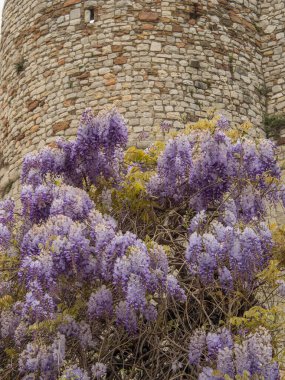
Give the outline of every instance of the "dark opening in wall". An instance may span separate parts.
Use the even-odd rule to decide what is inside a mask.
[[[192,8],[191,6],[189,17],[190,15],[190,19],[197,20],[201,17],[202,13],[202,11],[201,7],[197,4],[193,4]]]
[[[89,23],[94,23],[95,21],[95,12],[94,8],[90,8],[89,11]]]

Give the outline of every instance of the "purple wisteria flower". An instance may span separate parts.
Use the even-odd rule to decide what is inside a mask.
[[[20,322],[20,316],[15,313],[11,310],[5,310],[0,313],[0,337],[3,339],[10,337],[10,338],[14,336],[15,329],[17,328]]]
[[[276,282],[278,286],[277,291],[278,289],[278,293],[281,297],[285,297],[285,281],[283,280],[277,280]]]
[[[105,364],[98,362],[96,364],[92,366],[92,374],[94,377],[94,379],[100,379],[104,378],[107,373],[107,366]]]
[[[161,122],[160,127],[161,131],[164,133],[168,133],[170,130],[171,126],[171,122],[166,120],[165,120]]]
[[[59,334],[54,341],[50,346],[42,345],[35,343],[28,343],[25,349],[21,354],[19,360],[19,368],[20,372],[24,375],[35,375],[40,374],[43,379],[49,380],[53,380],[58,377],[60,369],[64,365],[66,342],[64,336]]]
[[[75,365],[74,365],[65,369],[62,375],[59,379],[60,380],[90,380],[88,373],[79,367]]]
[[[122,301],[120,301],[120,302],[116,307],[116,322],[117,324],[123,326],[130,334],[136,333],[138,326],[138,320],[135,311],[127,306],[126,302]]]
[[[224,327],[229,324],[220,296],[224,298],[226,307],[231,297],[238,301],[248,297],[248,304],[254,301],[261,280],[258,274],[268,266],[273,246],[272,234],[264,221],[266,204],[285,198],[285,188],[279,185],[280,171],[275,158],[275,145],[266,140],[252,141],[244,136],[237,141],[230,139],[228,119],[221,116],[212,129],[194,128],[171,139],[159,157],[156,168],[152,159],[150,167],[135,162],[131,165],[147,179],[145,198],[154,206],[149,219],[155,224],[149,234],[150,223],[140,230],[141,222],[139,213],[132,231],[125,232],[125,217],[133,214],[127,199],[118,195],[124,187],[128,165],[123,160],[128,137],[125,121],[117,111],[103,112],[95,117],[89,108],[83,115],[76,140],[71,141],[60,139],[54,149],[48,148],[25,156],[21,177],[22,187],[20,208],[9,199],[0,202],[0,240],[1,262],[0,287],[0,351],[1,373],[28,380],[85,380],[104,379],[114,376],[146,376],[149,356],[155,347],[158,356],[157,367],[169,377],[172,370],[178,376],[187,373],[200,379],[219,380],[245,375],[266,380],[279,380],[280,376],[270,333],[262,328],[250,331],[239,330],[238,337],[225,327],[221,328],[213,304],[219,305]],[[196,295],[205,303],[203,313],[193,308],[190,300]],[[181,342],[175,339],[189,340],[189,354],[186,362]],[[118,221],[97,211],[94,197],[99,207],[118,217]],[[160,246],[157,242],[164,242],[164,232],[169,233],[169,247]],[[238,316],[247,310],[247,303],[240,301]],[[284,292],[284,281],[280,279],[276,284],[280,292]],[[148,375],[158,378],[164,375],[151,370]],[[170,125],[162,124],[163,133]],[[174,351],[168,347],[172,343],[176,346]]]
[[[10,241],[11,237],[11,233],[6,225],[0,223],[0,247],[5,247],[9,246]]]
[[[134,310],[142,310],[145,308],[146,304],[146,290],[139,276],[134,274],[132,274],[128,282],[126,298],[127,306],[129,308],[134,308]]]
[[[120,165],[121,155],[120,147],[125,145],[126,141],[125,132],[125,128],[120,120],[119,116],[113,112],[111,116],[106,117],[103,122],[99,120],[92,122],[89,126],[83,125],[79,131],[79,135],[76,142],[59,142],[57,150],[46,148],[38,154],[32,154],[26,157],[23,164],[22,179],[23,186],[21,194],[21,200],[23,208],[23,214],[27,217],[34,223],[38,223],[46,220],[51,215],[57,215],[61,214],[69,216],[75,220],[82,220],[94,206],[86,193],[80,193],[80,189],[68,186],[54,186],[47,175],[53,178],[61,176],[67,184],[74,185],[78,187],[82,187],[84,178],[89,180],[95,184],[100,176],[115,178],[118,174],[118,165]],[[99,147],[93,146],[89,140],[85,141],[81,141],[82,133],[87,130],[92,134],[98,126],[101,136],[97,142]],[[97,157],[88,158],[88,149]],[[107,144],[108,139],[112,135],[115,140]],[[107,132],[107,137],[102,135]],[[114,132],[115,127],[119,129]],[[123,133],[120,137],[120,131]],[[102,148],[105,152],[103,155]],[[79,169],[75,167],[79,165]],[[108,151],[108,158],[106,155]]]
[[[276,184],[280,177],[280,170],[275,158],[276,146],[268,140],[262,139],[257,143],[248,138],[244,138],[234,143],[225,133],[229,122],[222,116],[217,123],[215,132],[195,130],[188,135],[179,135],[168,142],[165,149],[158,159],[157,172],[150,180],[148,186],[149,193],[163,203],[168,200],[175,204],[185,202],[197,212],[215,207],[220,204],[226,194],[232,194],[231,202],[235,204],[225,210],[225,216],[233,225],[238,218],[247,222],[255,218],[261,218],[266,211],[266,201],[275,202],[279,199],[285,199],[284,194]],[[268,182],[268,178],[273,179]]]
[[[11,199],[9,198],[2,201],[0,201],[0,223],[5,225],[9,224],[14,221],[14,217],[15,205],[14,201]]]
[[[33,282],[29,284],[29,291],[27,292],[25,300],[22,307],[21,314],[24,319],[29,321],[30,323],[42,321],[46,319],[51,319],[54,317],[55,307],[54,300],[49,294],[45,292],[41,286],[37,281],[33,281]]]
[[[218,121],[217,122],[217,127],[221,129],[222,130],[226,130],[228,129],[230,125],[229,121],[226,116],[222,115],[220,115],[220,117]]]
[[[98,318],[107,317],[111,317],[113,313],[113,297],[112,292],[104,285],[94,293],[92,293],[89,299],[88,304],[88,313],[91,318],[94,317]]]
[[[167,276],[167,291],[169,295],[181,301],[185,301],[187,297],[185,292],[184,289],[182,289],[176,277],[175,276],[170,274],[170,275]]]
[[[36,225],[24,236],[21,249],[23,260],[20,271],[21,277],[25,276],[28,282],[35,278],[47,286],[53,283],[59,275],[63,274],[68,276],[72,276],[76,273],[83,276],[87,274],[89,270],[89,257],[91,253],[90,243],[87,237],[86,227],[80,223],[72,221],[68,216],[58,215],[49,218],[47,222],[39,226]]]
[[[81,221],[87,218],[90,212],[94,206],[94,204],[91,200],[86,192],[80,189],[69,186],[63,186],[58,187],[54,188],[53,195],[53,200],[50,207],[50,216],[63,215],[70,217],[72,220],[76,220]]]
[[[206,338],[207,336],[205,331],[200,329],[197,329],[192,336],[190,341],[189,348],[189,360],[190,364],[193,364],[198,365],[202,356],[203,353],[206,348]]]
[[[225,292],[234,290],[238,287],[251,288],[254,284],[258,273],[265,269],[270,259],[270,252],[273,243],[271,233],[268,227],[263,223],[258,223],[251,227],[246,227],[242,230],[237,226],[225,225],[214,220],[208,227],[208,232],[200,233],[194,232],[190,234],[188,246],[185,255],[186,259],[189,264],[189,272],[194,275],[198,276],[204,285],[215,284],[219,284]]]
[[[208,379],[224,379],[225,374],[233,379],[238,375],[242,376],[245,372],[251,377],[259,377],[265,380],[279,380],[280,376],[277,362],[273,360],[273,353],[270,334],[266,329],[260,328],[254,333],[244,336],[239,343],[233,341],[233,336],[229,330],[224,328],[207,334],[204,331],[198,330],[192,336],[189,348],[189,361],[191,365],[201,366],[206,364],[202,369],[199,376],[199,380]]]
[[[28,294],[22,305],[22,313],[30,320],[40,320],[54,317],[61,298],[65,291],[63,279],[70,281],[74,279],[83,284],[101,282],[102,286],[90,296],[87,307],[89,318],[111,318],[116,310],[117,322],[122,324],[128,331],[135,331],[138,320],[142,317],[149,322],[155,320],[157,313],[156,306],[148,302],[154,294],[164,294],[182,302],[186,299],[185,293],[174,276],[170,275],[167,257],[162,247],[155,245],[148,250],[144,242],[131,233],[122,234],[113,219],[96,211],[88,195],[82,189],[74,189],[69,186],[63,185],[59,187],[54,187],[52,191],[53,196],[47,221],[40,224],[34,224],[23,237],[21,248],[21,263],[18,277],[24,282]],[[115,304],[114,300],[115,288],[120,290],[121,297]],[[40,295],[45,302],[40,305],[39,300]],[[34,310],[34,315],[28,312],[31,306]]]

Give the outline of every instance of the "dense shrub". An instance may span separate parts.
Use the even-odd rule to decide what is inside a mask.
[[[123,118],[114,110],[96,117],[88,109],[83,116],[75,141],[59,140],[56,148],[47,148],[36,154],[27,155],[23,163],[22,176],[21,207],[17,212],[13,200],[3,200],[0,204],[0,312],[0,377],[4,379],[80,380],[97,379],[216,379],[261,378],[269,380],[279,379],[279,368],[276,359],[279,325],[267,323],[269,316],[278,312],[270,306],[268,293],[283,283],[271,275],[273,248],[272,234],[264,220],[268,206],[284,199],[284,191],[280,181],[280,170],[276,162],[274,145],[269,140],[249,138],[248,123],[232,130],[226,118],[219,116],[187,126],[183,132],[169,135],[167,143],[155,143],[146,150],[127,148],[127,129]],[[255,324],[257,313],[265,317]]]

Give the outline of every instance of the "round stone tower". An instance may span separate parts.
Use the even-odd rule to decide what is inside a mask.
[[[23,155],[53,142],[60,136],[74,137],[81,113],[87,106],[99,111],[107,105],[115,103],[128,122],[131,141],[151,138],[152,128],[165,120],[171,121],[173,128],[179,128],[181,120],[194,120],[205,115],[208,108],[213,107],[222,108],[236,123],[248,118],[256,125],[260,124],[266,107],[262,61],[262,44],[259,23],[261,9],[259,0],[20,0],[7,0],[3,12],[1,48],[0,105],[0,196],[15,190]]]

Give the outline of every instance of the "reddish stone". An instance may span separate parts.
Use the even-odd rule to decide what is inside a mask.
[[[20,133],[17,137],[16,135],[15,141],[18,142],[24,139],[25,135],[24,133]]]
[[[34,34],[33,35],[32,37],[34,41],[37,41],[42,35],[42,33],[40,32],[38,32]]]
[[[155,28],[154,25],[150,24],[143,24],[142,27],[143,30],[153,30]]]
[[[35,133],[39,130],[39,126],[37,125],[33,126],[30,130],[31,134]]]
[[[112,73],[107,73],[105,74],[104,75],[104,79],[111,79],[115,77],[116,76]]]
[[[54,149],[58,148],[58,146],[56,142],[52,142],[48,144],[48,147],[52,148],[56,148]]]
[[[75,73],[69,76],[71,77],[75,77],[80,80],[89,78],[90,76],[90,72],[79,72]]]
[[[174,32],[183,32],[183,27],[182,27],[179,25],[173,25],[172,30]]]
[[[81,74],[78,76],[79,81],[80,80],[86,79],[90,77],[90,72],[86,72]]]
[[[13,98],[11,97],[13,97],[17,94],[17,90],[13,88],[9,90],[8,93],[9,97]]]
[[[65,100],[63,104],[64,104],[64,108],[65,107],[73,106],[75,103],[75,99],[67,99],[69,100]]]
[[[114,60],[114,63],[117,65],[122,65],[126,63],[128,59],[126,56],[120,56],[118,57]]]
[[[117,81],[116,76],[112,73],[108,73],[104,75],[105,83],[105,85],[109,86],[114,85],[115,85]]]
[[[26,105],[27,105],[27,108],[29,112],[31,112],[37,108],[39,106],[40,102],[39,100],[30,100],[32,101],[28,101]]]
[[[229,13],[231,20],[236,23],[243,25],[246,28],[251,30],[255,32],[256,31],[255,26],[248,21],[244,18],[242,17],[237,13],[232,11],[232,12]]]
[[[155,12],[147,11],[143,11],[139,13],[139,20],[142,21],[150,22],[154,22],[158,21],[159,17],[159,14]]]
[[[285,145],[285,137],[282,137],[277,140],[277,144],[278,146],[283,145]]]
[[[115,85],[117,81],[116,78],[113,78],[105,81],[105,85],[108,86]]]
[[[71,5],[79,4],[83,1],[79,0],[67,0],[66,2],[65,0],[64,7],[72,6]]]
[[[124,48],[120,45],[113,45],[112,48],[112,52],[121,52],[123,49]]]
[[[54,124],[53,123],[52,130],[53,128],[53,133],[55,134],[60,131],[63,131],[69,128],[70,124],[70,123],[66,121],[61,121],[63,122],[58,122]]]

